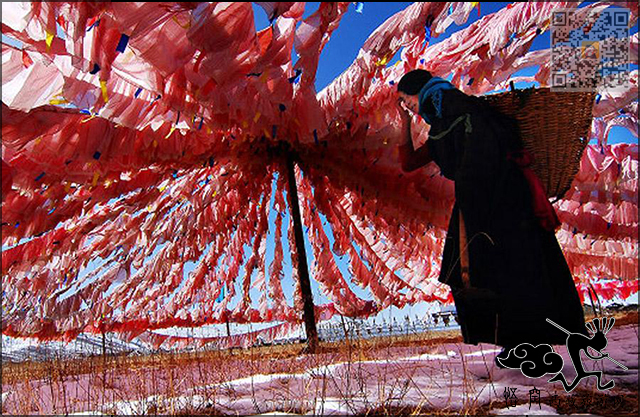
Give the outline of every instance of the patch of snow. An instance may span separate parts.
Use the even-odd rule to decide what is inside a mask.
[[[309,369],[305,371],[305,374],[309,375],[313,377],[325,375],[329,375],[339,368],[344,366],[348,363],[344,362],[340,362],[333,364],[327,365],[323,365],[318,367]],[[374,360],[370,362],[375,362]]]
[[[280,379],[287,379],[302,376],[301,374],[257,374],[251,376],[234,380],[228,381],[218,384],[210,385],[206,388],[223,387],[227,387],[235,385],[252,384],[261,384],[269,382]]]
[[[160,395],[153,395],[141,400],[126,400],[105,404],[103,409],[106,414],[96,411],[85,411],[70,415],[148,415],[152,410],[157,408],[164,409],[172,408],[176,410],[194,410],[210,404],[203,396],[198,395],[171,397],[171,398]]]
[[[555,393],[565,396],[561,384],[548,382],[549,377],[534,379],[526,378],[519,369],[499,369],[492,360],[500,350],[498,346],[490,344],[475,346],[458,343],[446,343],[429,349],[428,353],[398,358],[393,357],[362,361],[340,362],[316,366],[299,373],[256,374],[204,387],[190,387],[178,397],[151,396],[145,399],[116,402],[98,410],[104,413],[143,414],[157,409],[191,410],[214,407],[230,414],[251,415],[265,411],[284,409],[291,410],[304,409],[329,415],[362,413],[390,402],[399,406],[427,406],[434,409],[465,413],[474,407],[502,401],[505,388],[516,389],[519,401],[528,399],[527,392],[534,387],[540,390],[540,398],[547,398]],[[603,351],[629,368],[625,371],[608,360],[584,362],[586,370],[604,370],[604,381],[615,380],[616,388],[637,387],[638,375],[638,325],[627,325],[613,328],[607,335],[609,344]],[[557,411],[548,405],[525,404],[491,411],[499,415],[556,415]],[[553,347],[563,358],[565,366],[563,373],[571,381],[575,376],[566,348],[562,345]],[[214,402],[196,394],[207,388],[213,388],[216,394]],[[587,378],[578,386],[595,391],[593,378]],[[300,370],[308,363],[309,357],[298,357]],[[100,415],[95,410],[76,415]],[[16,349],[25,347],[25,341],[17,341]],[[4,401],[8,392],[1,395]]]
[[[500,349],[491,349],[487,350],[481,350],[477,352],[473,352],[465,354],[464,356],[467,357],[483,356],[491,354],[500,352],[502,350]]]
[[[350,399],[330,397],[319,401],[316,405],[315,414],[318,415],[344,415],[355,414],[366,409],[366,407],[370,405],[365,398],[348,398]]]
[[[457,356],[457,353],[453,351],[447,351],[447,354],[434,354],[430,353],[418,355],[413,357],[403,358],[394,359],[394,361],[411,361],[418,360],[416,361],[425,360],[447,360],[452,357]]]
[[[108,410],[111,409],[116,415],[139,415],[146,414],[149,409],[152,405],[156,405],[161,403],[164,397],[156,395],[153,395],[142,400],[138,400],[120,401],[115,403],[109,404],[111,405],[104,408]]]

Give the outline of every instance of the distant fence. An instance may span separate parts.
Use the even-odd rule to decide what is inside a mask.
[[[218,350],[236,346],[225,344],[227,337],[217,337],[217,342],[205,342],[197,337],[189,338],[179,347],[157,349],[138,339],[127,342],[120,340],[116,334],[106,333],[104,339],[99,335],[80,334],[74,341],[67,343],[57,341],[23,344],[17,339],[3,337],[2,362],[21,362],[26,360],[39,361],[60,358],[81,357],[105,355],[128,355],[147,354],[161,352],[200,350]],[[319,323],[318,332],[320,340],[328,342],[337,342],[345,340],[365,339],[377,337],[404,336],[458,328],[457,317],[454,312],[432,313],[423,319],[406,317],[400,320],[382,320],[376,321],[346,318],[330,323]],[[270,341],[263,340],[260,335],[243,347],[271,345],[275,344],[280,345],[304,341],[304,336],[298,336],[283,337]],[[231,335],[235,338],[246,336],[246,334]]]
[[[431,331],[445,330],[458,328],[457,315],[453,312],[443,312],[441,313],[433,313],[429,319],[420,319],[416,318],[412,319],[407,317],[403,320],[395,320],[378,322],[374,322],[359,320],[345,319],[344,326],[341,322],[326,324],[321,324],[317,327],[320,340],[332,342],[344,340],[347,336],[351,339],[358,338],[364,338],[396,336],[419,334]]]

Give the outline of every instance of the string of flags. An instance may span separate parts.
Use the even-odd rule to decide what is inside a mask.
[[[305,17],[302,3],[262,3],[273,22],[269,36],[255,32],[252,4],[238,2],[227,5],[183,3],[173,11],[151,2],[43,2],[26,10],[3,14],[3,34],[21,39],[24,49],[3,45],[3,74],[13,74],[3,88],[2,288],[15,307],[3,319],[3,334],[51,339],[81,331],[98,330],[120,332],[144,332],[172,326],[279,321],[299,325],[301,308],[294,277],[298,261],[289,213],[288,180],[284,167],[283,142],[298,153],[295,171],[303,223],[314,259],[310,272],[328,303],[318,304],[318,314],[327,319],[336,314],[365,318],[390,306],[400,307],[423,301],[452,302],[450,289],[437,281],[454,188],[432,164],[411,175],[401,172],[396,151],[404,136],[392,92],[401,75],[419,65],[442,77],[457,70],[456,86],[469,94],[481,94],[497,87],[491,81],[509,76],[499,64],[527,42],[517,34],[546,25],[554,4],[516,3],[458,32],[455,43],[447,39],[432,45],[432,37],[442,36],[451,20],[462,21],[481,3],[414,3],[372,33],[355,62],[327,87],[317,93],[312,86],[323,43],[328,41],[351,4],[321,4],[316,12]],[[637,144],[601,144],[588,146],[572,188],[555,206],[563,226],[557,235],[578,285],[592,284],[606,299],[637,293]],[[600,90],[593,106],[605,129],[615,120],[631,131],[638,117],[632,106],[634,91],[624,91],[615,96]],[[487,42],[486,60],[471,60],[479,36]],[[150,24],[140,16],[156,16],[163,24]],[[403,47],[407,48],[395,65],[387,66]],[[295,64],[290,60],[293,46],[300,56]],[[59,43],[57,21],[67,40]],[[100,268],[87,267],[99,259],[105,261]],[[172,34],[171,42],[162,42],[168,29]],[[363,3],[357,3],[354,12],[363,13]],[[343,264],[351,273],[342,275]]]

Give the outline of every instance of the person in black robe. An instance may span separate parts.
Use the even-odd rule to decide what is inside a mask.
[[[399,100],[407,131],[407,142],[400,147],[400,157],[404,171],[416,170],[433,160],[440,168],[442,175],[455,182],[455,201],[445,244],[439,281],[451,287],[464,341],[469,344],[485,342],[505,347],[500,357],[520,343],[542,344],[564,344],[567,335],[545,321],[550,319],[572,332],[586,334],[583,309],[571,273],[555,236],[555,228],[560,224],[546,196],[539,196],[548,207],[546,213],[534,209],[536,201],[531,185],[522,168],[526,159],[516,122],[489,107],[478,97],[466,95],[448,82],[421,69],[406,74],[397,85]],[[410,117],[407,109],[419,114],[430,125],[429,138],[423,146],[415,150],[411,140]],[[468,285],[464,284],[461,266],[460,233],[460,215],[463,219],[468,261]]]

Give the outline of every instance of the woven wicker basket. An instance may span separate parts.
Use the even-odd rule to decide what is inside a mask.
[[[582,154],[588,142],[588,135],[592,118],[592,109],[596,92],[553,92],[547,88],[532,88],[511,91],[494,95],[481,96],[489,105],[502,113],[515,119],[518,123],[524,145],[533,155],[535,160],[532,168],[541,180],[549,197],[561,198],[570,187],[573,180],[578,171]]]

